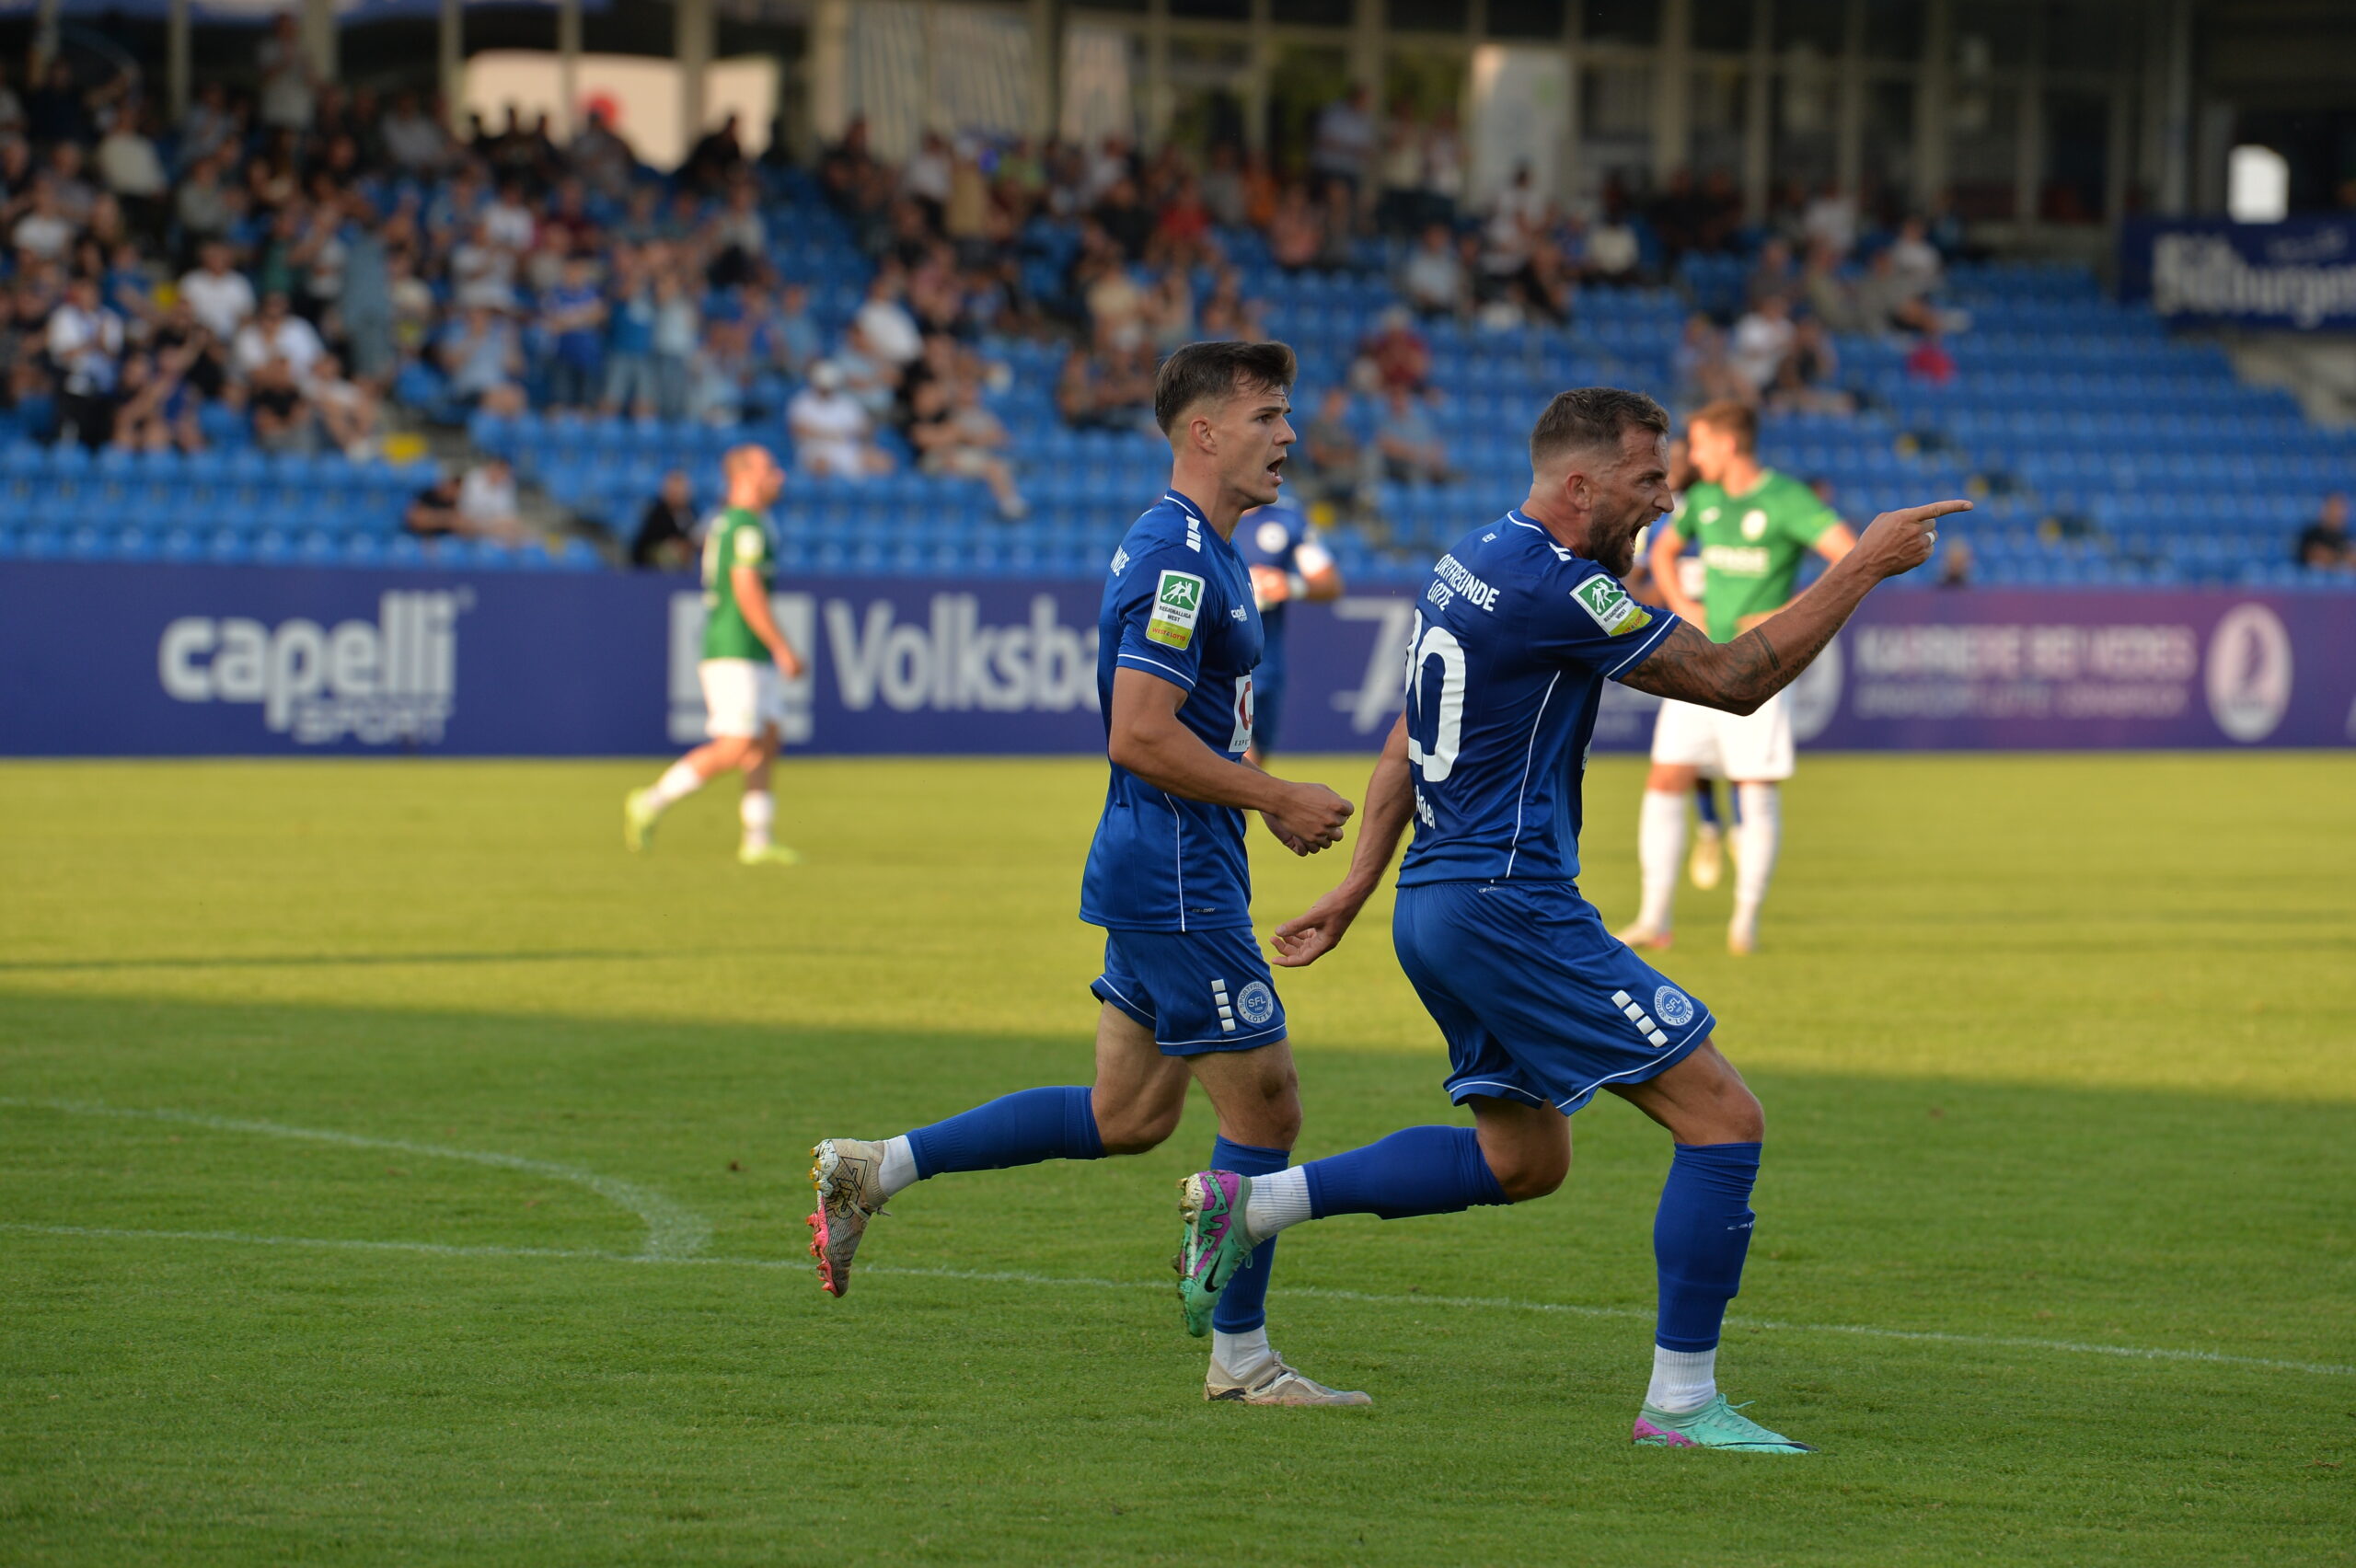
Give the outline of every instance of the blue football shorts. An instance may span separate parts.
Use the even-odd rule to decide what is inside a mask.
[[[1642,1082],[1666,1070],[1709,1038],[1715,1022],[1708,1008],[1657,972],[1608,930],[1599,914],[1568,882],[1501,883],[1450,882],[1401,888],[1394,909],[1394,945],[1402,965],[1449,1043],[1451,1068],[1446,1086],[1453,1102],[1484,1095],[1576,1112],[1602,1087]]]
[[[1267,1045],[1287,1037],[1286,1017],[1259,944],[1249,927],[1179,933],[1107,929],[1103,973],[1091,986],[1091,994],[1152,1030],[1163,1055],[1181,1056]]]

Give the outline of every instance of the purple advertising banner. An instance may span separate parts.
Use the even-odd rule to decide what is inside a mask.
[[[691,581],[653,575],[360,571],[12,561],[0,564],[0,755],[584,755],[659,754],[701,739],[704,715],[697,669],[703,606]],[[1816,749],[1909,750],[2346,746],[2356,741],[2356,596],[1888,591],[1877,594],[1790,694],[1796,738]],[[775,596],[779,622],[811,666],[789,689],[789,745],[818,755],[1080,754],[1103,744],[1094,679],[1098,583],[999,579],[831,578],[790,581]],[[1406,596],[1358,595],[1294,609],[1281,745],[1287,752],[1377,747],[1395,715],[1415,603]],[[1597,749],[1642,750],[1649,744],[1655,699],[1609,686]]]

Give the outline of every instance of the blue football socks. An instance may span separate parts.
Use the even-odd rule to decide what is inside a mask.
[[[1096,1159],[1104,1154],[1093,1113],[1091,1088],[1080,1086],[1038,1088],[1014,1093],[907,1134],[920,1180],[946,1172],[1017,1167],[1056,1159]]]
[[[1276,1238],[1271,1237],[1253,1249],[1250,1266],[1232,1275],[1218,1298],[1212,1320],[1214,1329],[1220,1333],[1242,1333],[1265,1326],[1265,1307]],[[1230,1170],[1252,1177],[1265,1176],[1288,1168],[1290,1151],[1233,1143],[1222,1136],[1216,1139],[1209,1168]]]
[[[1737,1294],[1755,1217],[1748,1204],[1759,1169],[1761,1145],[1752,1142],[1698,1146],[1677,1144],[1657,1214],[1654,1238],[1659,1292],[1657,1344],[1679,1352],[1705,1352],[1717,1346],[1727,1305]]]
[[[1489,1168],[1473,1129],[1429,1124],[1401,1130],[1368,1146],[1304,1165],[1312,1216],[1364,1213],[1388,1219],[1454,1212],[1483,1205],[1505,1205],[1508,1200]]]

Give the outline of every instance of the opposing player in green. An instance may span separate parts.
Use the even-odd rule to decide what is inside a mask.
[[[731,449],[722,459],[727,504],[707,524],[700,561],[706,619],[699,674],[706,704],[708,742],[679,759],[651,787],[631,791],[625,799],[624,841],[631,850],[644,850],[663,813],[725,770],[742,772],[740,863],[749,866],[796,864],[801,857],[791,848],[773,842],[774,801],[769,785],[771,765],[781,742],[784,720],[783,684],[801,675],[803,662],[777,627],[769,603],[776,549],[767,513],[781,488],[783,474],[772,454],[763,446],[746,444]]]
[[[1836,562],[1854,546],[1855,534],[1804,484],[1758,463],[1757,418],[1743,403],[1721,402],[1699,409],[1688,421],[1687,449],[1696,482],[1684,491],[1678,513],[1655,527],[1648,554],[1654,584],[1670,609],[1722,644],[1768,619],[1792,601],[1800,566],[1809,550]],[[1732,836],[1736,872],[1735,906],[1727,939],[1730,953],[1748,956],[1756,947],[1760,912],[1775,865],[1780,836],[1780,784],[1795,772],[1794,739],[1786,695],[1780,692],[1747,717],[1671,699],[1662,702],[1638,829],[1643,902],[1635,921],[1617,934],[1632,947],[1666,950],[1671,943],[1673,899],[1684,849],[1687,806],[1699,776],[1727,779],[1734,788],[1738,820]],[[1691,598],[1678,567],[1687,537],[1698,538],[1703,576],[1702,603]]]

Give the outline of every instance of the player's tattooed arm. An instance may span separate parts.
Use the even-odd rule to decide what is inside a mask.
[[[1825,648],[1875,584],[1927,561],[1935,542],[1937,519],[1969,508],[1969,502],[1950,501],[1880,514],[1859,541],[1816,582],[1774,617],[1724,645],[1715,643],[1688,623],[1680,622],[1640,664],[1618,678],[1625,685],[1655,695],[1748,715],[1792,683]]]
[[[1796,677],[1831,635],[1796,655],[1786,674],[1785,657],[1761,628],[1747,632],[1729,644],[1715,644],[1689,623],[1680,622],[1641,664],[1620,678],[1625,685],[1657,696],[1742,714],[1751,713]]]

